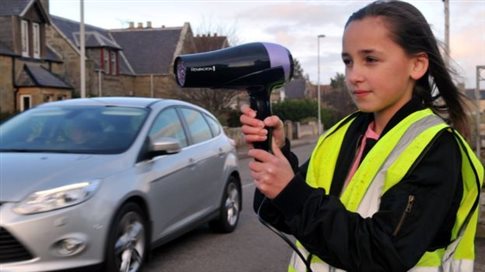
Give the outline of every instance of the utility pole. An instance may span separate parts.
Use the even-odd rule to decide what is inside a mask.
[[[85,98],[86,96],[85,75],[85,35],[84,14],[84,0],[80,0],[80,94],[81,98]]]
[[[444,3],[444,7],[445,27],[445,63],[447,66],[447,68],[449,64],[450,52],[450,48],[449,21],[449,0],[442,0]]]
[[[480,159],[481,147],[481,131],[480,127],[481,123],[481,113],[480,102],[481,98],[480,85],[480,81],[485,81],[485,77],[482,77],[481,74],[482,71],[485,71],[485,65],[479,65],[481,66],[476,66],[476,87],[475,91],[476,107],[476,112],[477,110],[476,117],[476,154]]]
[[[318,114],[318,135],[321,135],[322,131],[321,116],[321,103],[320,84],[320,38],[324,38],[326,36],[322,34],[319,34],[317,37],[317,94]]]

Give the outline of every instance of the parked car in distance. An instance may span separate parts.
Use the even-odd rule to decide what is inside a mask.
[[[226,136],[219,122],[207,111],[197,106],[176,100],[124,97],[102,97],[98,98],[76,99],[45,103],[20,114],[0,125],[0,267],[2,271],[51,271],[98,265],[105,271],[139,271],[152,248],[160,245],[206,222],[218,232],[232,232],[237,226],[242,205],[241,184],[234,142]]]

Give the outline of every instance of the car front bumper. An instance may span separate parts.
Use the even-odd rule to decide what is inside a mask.
[[[20,215],[13,212],[13,203],[3,203],[0,207],[0,245],[6,245],[4,252],[0,251],[0,271],[10,272],[25,271],[46,271],[61,270],[94,265],[102,263],[103,259],[109,218],[103,218],[94,214],[88,201],[79,205],[49,212],[30,215]]]

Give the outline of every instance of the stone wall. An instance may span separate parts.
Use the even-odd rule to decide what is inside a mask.
[[[479,222],[477,228],[477,236],[480,237],[485,238],[485,189],[482,189],[482,191],[480,199],[480,205],[479,210],[480,208]]]
[[[2,71],[0,74],[0,113],[14,113],[15,109],[14,108],[14,92],[12,89],[13,84],[12,79],[12,69],[13,61],[11,57],[4,56],[0,56],[0,71]]]

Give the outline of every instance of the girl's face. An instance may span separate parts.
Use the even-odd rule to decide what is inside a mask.
[[[378,118],[386,122],[405,104],[411,99],[415,81],[411,76],[415,63],[414,58],[406,55],[403,49],[390,38],[390,34],[384,20],[379,17],[368,17],[361,20],[352,21],[345,30],[343,38],[343,47],[342,58],[346,68],[346,82],[356,105],[362,112],[373,112],[377,122]]]

